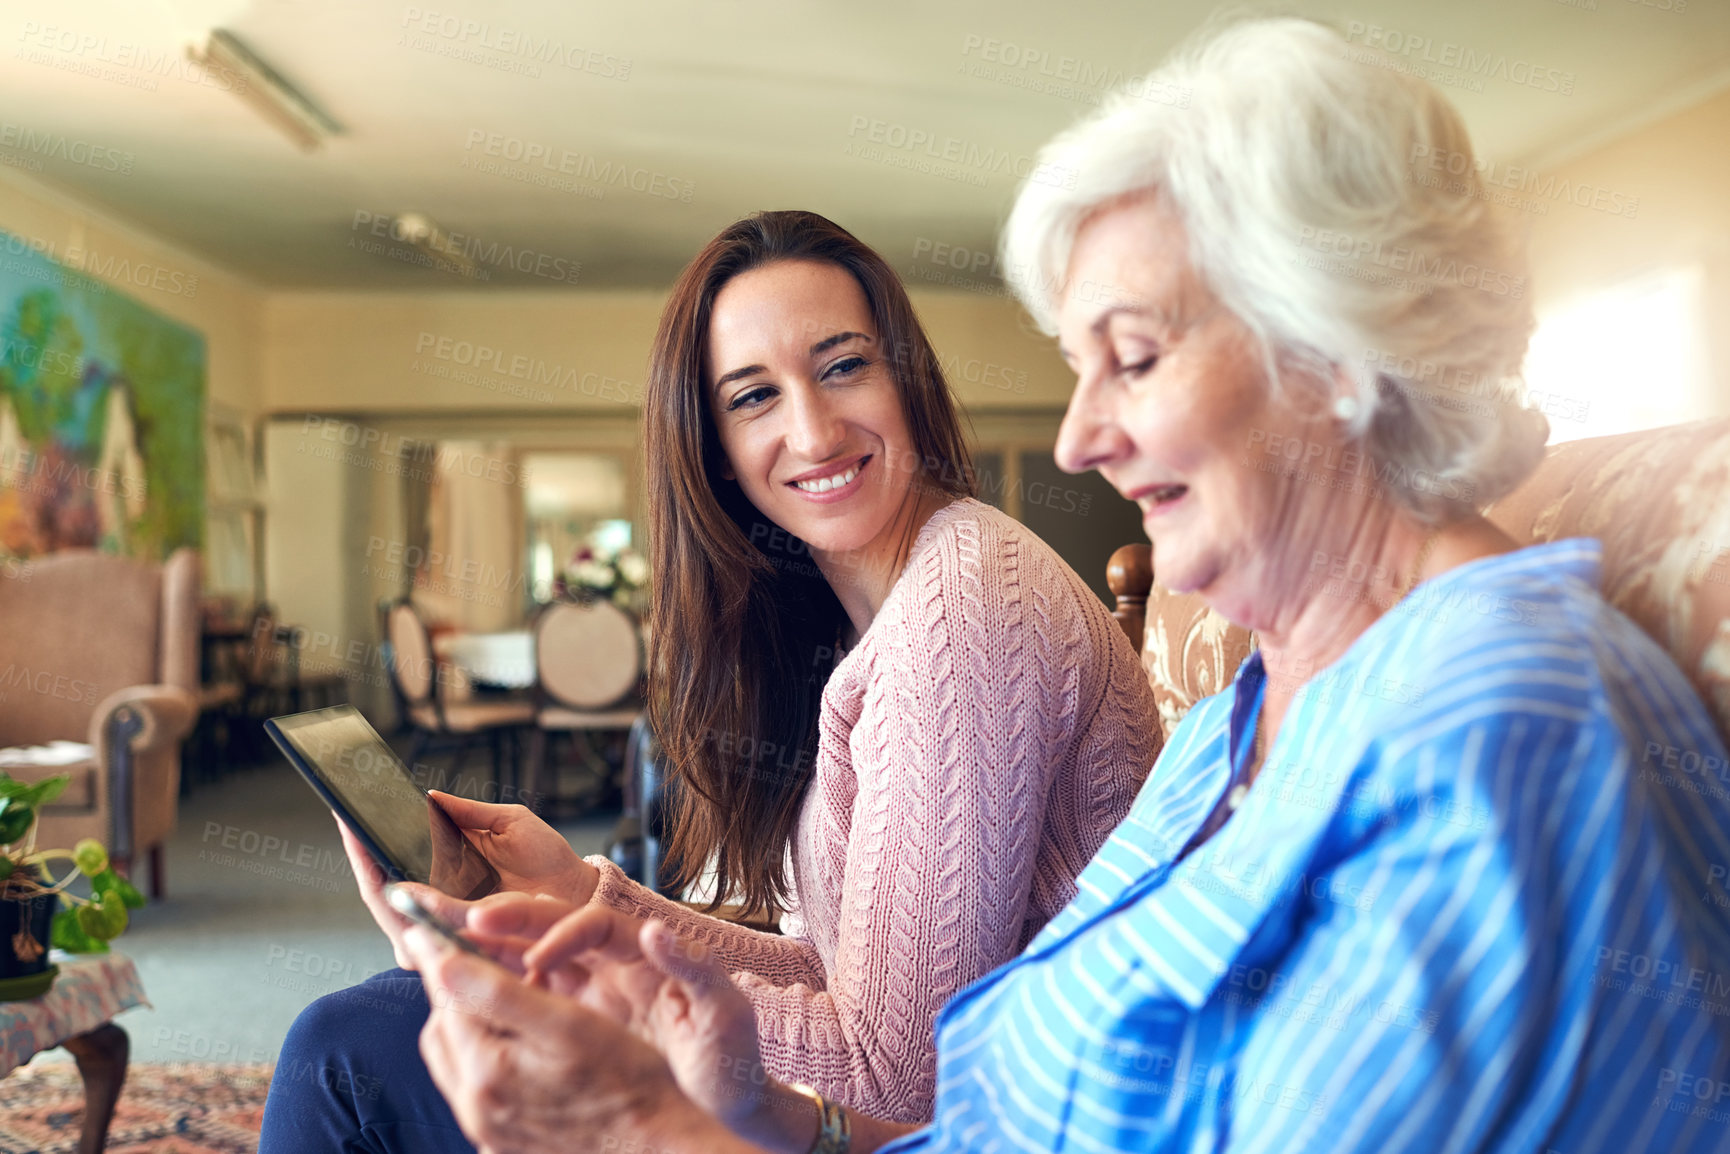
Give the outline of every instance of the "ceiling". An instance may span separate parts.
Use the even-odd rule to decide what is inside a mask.
[[[956,277],[928,259],[939,244],[988,253],[1028,156],[1102,92],[1101,80],[1142,72],[1219,7],[1205,0],[1076,3],[787,0],[418,0],[8,0],[0,17],[0,159],[38,179],[269,288],[387,290],[665,286],[707,238],[730,220],[762,207],[809,207],[839,220],[904,269],[915,264]],[[1573,77],[1570,95],[1489,77],[1479,91],[1450,87],[1484,155],[1509,164],[1548,155],[1730,74],[1730,0],[1296,0],[1277,9],[1384,28]],[[183,58],[185,41],[210,26],[230,29],[347,130],[321,151],[307,154]],[[419,266],[370,223],[412,209],[492,253],[475,276]],[[20,129],[106,151],[97,165],[5,152]],[[964,157],[933,172],[905,166],[924,152],[890,144],[923,133]],[[1041,72],[1075,76],[1066,92],[1037,91]]]

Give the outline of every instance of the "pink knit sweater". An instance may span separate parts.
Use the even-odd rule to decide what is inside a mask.
[[[1008,516],[975,500],[961,500],[937,512],[921,530],[904,571],[860,643],[842,660],[824,690],[815,772],[789,853],[795,904],[782,918],[783,936],[756,932],[698,914],[634,884],[603,857],[597,900],[642,916],[656,916],[715,949],[755,1007],[766,1065],[777,1078],[806,1083],[863,1112],[908,1123],[930,1119],[935,1081],[934,1018],[951,994],[1014,956],[1075,894],[1074,879],[1129,808],[1158,749],[1149,684],[1126,637],[1092,592],[1045,543]]]

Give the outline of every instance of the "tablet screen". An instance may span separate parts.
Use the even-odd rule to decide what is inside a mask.
[[[464,898],[480,897],[496,888],[497,874],[474,846],[412,778],[394,752],[353,706],[340,706],[273,719],[276,729],[299,757],[297,767],[314,775],[330,792],[342,816],[381,852],[406,879],[430,884],[445,893]]]

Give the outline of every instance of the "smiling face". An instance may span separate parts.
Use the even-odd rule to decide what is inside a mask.
[[[1302,413],[1272,397],[1257,344],[1251,332],[1216,298],[1190,267],[1187,237],[1178,219],[1155,198],[1141,197],[1104,209],[1079,230],[1057,315],[1061,348],[1078,378],[1059,437],[1056,459],[1069,472],[1098,469],[1119,492],[1140,504],[1161,585],[1177,591],[1200,593],[1231,620],[1259,627],[1290,584],[1301,584],[1312,543],[1331,539],[1339,523],[1352,520],[1332,487],[1287,477],[1285,460],[1264,450],[1293,436],[1332,461],[1349,448],[1335,423]]]
[[[900,396],[862,289],[849,271],[829,263],[782,260],[735,276],[715,295],[704,360],[705,391],[728,469],[749,500],[776,525],[806,542],[815,554],[870,553],[895,546],[893,527],[911,491],[916,454]]]

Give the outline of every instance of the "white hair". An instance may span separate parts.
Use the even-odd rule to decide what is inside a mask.
[[[1204,35],[1049,143],[1012,209],[1003,240],[1003,269],[1017,296],[1047,332],[1055,332],[1055,313],[1076,235],[1089,217],[1123,199],[1152,193],[1174,212],[1186,230],[1192,269],[1260,341],[1273,387],[1302,383],[1336,406],[1399,504],[1426,523],[1452,521],[1510,491],[1536,466],[1548,430],[1542,416],[1524,408],[1518,375],[1533,324],[1523,245],[1498,219],[1479,179],[1468,136],[1455,109],[1433,86],[1402,73],[1405,63],[1357,48],[1323,25],[1295,18],[1245,20]]]

